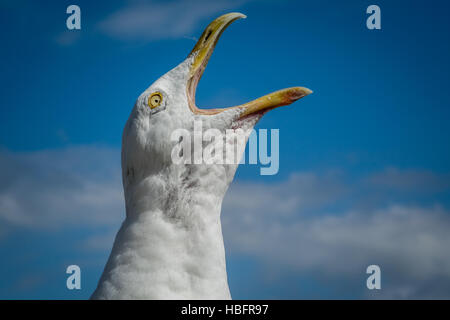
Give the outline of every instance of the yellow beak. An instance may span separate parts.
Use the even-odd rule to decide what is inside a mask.
[[[281,106],[288,105],[305,96],[309,95],[312,91],[306,88],[300,87],[293,87],[277,91],[259,98],[250,102],[240,105],[228,108],[214,109],[199,109],[195,104],[195,95],[197,86],[200,79],[219,39],[224,30],[234,21],[241,18],[246,18],[246,16],[240,13],[228,13],[217,18],[209,24],[202,34],[189,56],[192,60],[189,77],[187,85],[187,94],[189,106],[192,112],[196,114],[213,115],[232,108],[238,108],[242,110],[240,117],[243,118],[253,114],[262,113]]]

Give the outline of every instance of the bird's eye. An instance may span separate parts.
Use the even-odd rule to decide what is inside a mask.
[[[148,100],[148,104],[151,109],[153,109],[157,107],[161,104],[163,98],[161,93],[157,92],[151,95]]]

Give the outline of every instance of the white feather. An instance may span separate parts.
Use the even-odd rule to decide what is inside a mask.
[[[223,132],[232,127],[240,112],[234,108],[215,115],[195,115],[189,110],[186,93],[186,84],[192,57],[188,59],[155,82],[139,97],[124,129],[122,148],[122,169],[126,208],[126,217],[116,237],[113,248],[97,288],[91,298],[96,299],[231,299],[227,278],[224,246],[220,218],[222,200],[235,173],[238,164],[190,165],[176,165],[172,162],[171,153],[174,143],[170,141],[171,132],[176,129],[184,128],[192,132],[194,120],[203,122],[203,128],[217,128]],[[156,91],[163,92],[164,110],[153,115],[146,103],[147,95]],[[238,125],[244,129],[251,129],[261,116],[253,116]],[[228,140],[224,143],[234,143]]]

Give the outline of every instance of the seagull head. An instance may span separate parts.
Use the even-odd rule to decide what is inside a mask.
[[[243,152],[246,141],[258,120],[268,111],[291,103],[311,93],[308,88],[294,87],[277,91],[241,105],[224,108],[201,109],[196,106],[195,100],[196,88],[220,36],[232,22],[245,16],[239,13],[229,13],[218,18],[208,25],[188,57],[176,67],[157,80],[139,96],[124,128],[122,144],[122,170],[127,217],[117,235],[111,254],[93,298],[198,299],[230,299],[227,278],[224,247],[220,219],[222,200],[233,178]],[[215,157],[212,163],[196,163],[196,142],[200,133],[201,160],[205,160],[208,147],[214,146],[214,154],[222,145],[228,159],[229,149],[235,150],[233,162],[224,161]],[[180,139],[174,139],[174,132],[185,133],[179,137],[187,148],[177,149]],[[173,157],[181,154],[187,159],[194,160],[177,163]],[[229,131],[235,132],[229,139]],[[197,132],[198,124],[202,129]],[[211,139],[206,138],[208,131]]]
[[[156,174],[173,166],[173,147],[178,141],[173,141],[173,131],[183,129],[193,133],[195,121],[202,122],[202,130],[215,129],[223,134],[226,130],[240,128],[245,129],[247,139],[249,131],[265,113],[278,107],[288,105],[311,93],[309,89],[302,87],[293,87],[280,90],[241,105],[224,108],[214,108],[202,109],[196,106],[195,98],[197,86],[218,41],[223,32],[233,21],[247,17],[240,13],[228,13],[217,18],[207,26],[193,49],[184,61],[161,77],[139,96],[128,120],[123,133],[122,160],[123,174],[125,187],[134,181],[138,181],[152,174]],[[224,165],[227,180],[231,182],[238,163],[234,165]],[[242,155],[237,154],[237,160]]]

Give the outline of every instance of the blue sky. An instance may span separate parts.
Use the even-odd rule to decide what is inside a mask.
[[[84,299],[90,296],[100,275],[124,213],[120,177],[120,149],[122,129],[137,96],[156,79],[186,58],[205,26],[218,15],[232,11],[244,12],[249,18],[235,22],[223,35],[199,85],[196,104],[205,108],[236,105],[281,88],[300,85],[313,89],[314,94],[292,105],[268,113],[256,128],[280,128],[280,172],[274,176],[259,176],[259,166],[241,165],[225,200],[222,214],[231,292],[234,298],[450,298],[450,258],[448,254],[450,218],[450,126],[450,84],[448,3],[444,1],[324,1],[102,1],[0,1],[0,6],[1,68],[0,153],[0,298]],[[375,293],[365,288],[365,268],[371,264],[381,265],[383,289]],[[65,267],[77,263],[82,269],[82,291],[70,291],[65,288]],[[66,7],[72,3],[81,6],[82,30],[66,30]],[[382,30],[367,30],[365,8],[376,3],[382,12]],[[250,206],[241,196],[255,189],[261,190]]]

